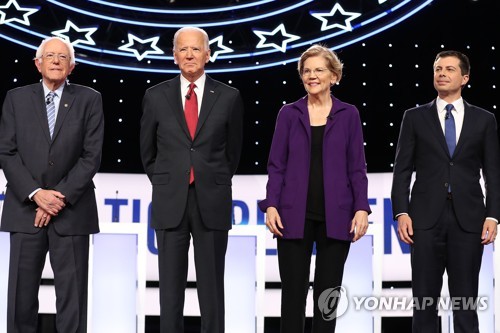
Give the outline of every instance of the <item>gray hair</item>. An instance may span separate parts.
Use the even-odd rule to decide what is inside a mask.
[[[206,31],[200,28],[196,27],[188,26],[189,27],[185,27],[178,29],[174,35],[173,42],[173,49],[175,52],[176,42],[177,44],[177,39],[180,34],[180,33],[191,30],[192,31],[197,31],[201,33],[204,37],[205,46],[206,50],[209,50],[209,39],[208,35]]]
[[[67,40],[59,37],[54,36],[46,38],[42,41],[37,50],[35,59],[40,59],[41,62],[42,58],[42,57],[47,43],[53,40],[58,40],[64,43],[68,49],[70,58],[70,65],[74,65],[75,63],[75,53],[73,45]]]

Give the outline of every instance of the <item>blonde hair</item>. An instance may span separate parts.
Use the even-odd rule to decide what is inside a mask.
[[[326,60],[327,64],[326,63],[327,68],[337,76],[337,82],[341,81],[343,66],[343,64],[340,60],[335,52],[324,46],[319,44],[314,44],[301,54],[300,58],[298,62],[298,69],[299,75],[302,76],[303,71],[304,63],[308,58],[312,57],[321,56]]]

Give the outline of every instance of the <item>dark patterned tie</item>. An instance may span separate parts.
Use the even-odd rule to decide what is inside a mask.
[[[197,96],[194,90],[196,86],[194,83],[191,83],[188,92],[186,96],[185,107],[185,112],[186,122],[192,139],[194,139],[195,134],[198,120],[198,105]],[[192,184],[194,180],[194,171],[192,166],[191,166],[189,183]]]
[[[54,98],[58,95],[54,92],[52,91],[47,94],[46,101],[46,105],[48,122],[50,137],[52,138],[54,130],[55,122],[56,119],[55,114],[55,105]]]

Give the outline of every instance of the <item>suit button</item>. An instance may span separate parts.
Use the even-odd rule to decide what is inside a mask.
[[[49,165],[52,166],[54,165],[54,162],[53,161],[49,161]]]
[[[448,188],[449,187],[449,183],[444,183],[444,187]]]
[[[455,164],[452,162],[450,162],[449,165],[452,166]]]
[[[190,148],[191,153],[192,152],[193,152],[197,151],[193,148]]]
[[[185,172],[186,174],[190,174],[190,170],[188,168]]]

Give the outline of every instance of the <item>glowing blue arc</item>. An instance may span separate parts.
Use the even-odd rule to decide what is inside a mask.
[[[119,56],[132,57],[136,57],[131,53],[127,52],[115,51],[92,47],[79,44],[75,46],[74,45],[76,53],[78,48],[99,53],[110,54]],[[51,36],[42,34],[15,24],[8,22],[6,25],[34,36],[44,39]],[[164,57],[159,59],[173,59],[173,56],[169,57]],[[13,40],[9,38],[11,41]]]
[[[257,56],[280,52],[280,51],[273,48],[256,52],[235,54],[221,55],[217,58],[221,60],[228,59],[234,59]],[[289,45],[286,49],[291,49],[304,46],[347,33],[345,30],[340,30],[333,33],[314,39]],[[356,30],[359,26],[364,26],[391,13],[399,9],[404,5],[408,4],[412,0],[406,0],[394,7],[387,10],[381,14],[353,26],[353,30]],[[75,47],[90,51],[121,56],[135,58],[135,56],[131,53],[97,48],[83,45],[78,45]],[[18,25],[11,23],[7,23],[7,25],[30,34],[43,38],[46,38],[47,36],[37,33]],[[161,56],[149,55],[148,59],[173,61],[173,56]],[[418,11],[434,0],[428,0],[416,9],[412,11],[410,16]],[[341,44],[344,46],[352,44],[351,42],[347,44]],[[375,33],[370,33],[366,36],[371,36]],[[358,40],[364,39],[366,37],[362,36]],[[384,30],[378,29],[377,33]],[[395,24],[390,24],[389,27],[391,27]],[[405,19],[409,16],[405,15]],[[399,22],[402,20],[398,20],[395,22]]]
[[[134,11],[154,13],[165,14],[202,14],[220,12],[237,10],[250,7],[257,6],[265,4],[272,2],[276,2],[278,0],[263,0],[255,2],[249,4],[245,4],[215,8],[198,9],[190,10],[176,10],[162,9],[139,7],[113,3],[107,1],[99,0],[87,0],[87,1],[96,3],[107,6]]]
[[[163,23],[156,23],[137,21],[122,19],[115,17],[95,13],[85,10],[68,5],[56,0],[47,0],[47,1],[57,6],[82,14],[108,21],[124,23],[126,24],[153,27],[158,28],[180,28],[186,26],[186,23],[173,24]],[[236,25],[241,23],[253,21],[278,15],[302,6],[314,1],[315,0],[304,0],[304,1],[285,8],[259,15],[241,19],[227,21],[223,21],[207,23],[190,22],[189,25],[194,25],[198,27],[210,27],[223,26],[235,24]]]
[[[432,2],[434,0],[428,0],[422,4],[393,22],[362,36],[344,43],[333,46],[331,49],[336,49],[350,45],[377,34],[388,29],[410,17]],[[298,57],[277,62],[262,64],[257,64],[253,66],[212,69],[206,69],[207,73],[222,73],[243,71],[254,70],[258,70],[287,64],[289,63],[298,61],[299,57]],[[89,62],[89,64],[113,68],[145,72],[166,73],[178,73],[178,70],[149,69],[135,68],[101,64],[97,64]],[[313,43],[316,41],[308,41]]]
[[[313,39],[289,45],[286,49],[291,49],[306,46],[331,38],[344,34],[349,33],[349,31],[344,30],[341,30]],[[375,30],[375,33],[371,33],[358,37],[355,42],[374,35],[389,28],[413,15],[434,0],[427,0],[425,3],[403,16],[402,19],[395,20],[396,23],[392,23],[379,29]],[[222,55],[217,58],[221,60],[226,59],[233,59],[268,54],[270,53],[281,52],[275,49],[266,50],[258,52],[241,54]],[[372,22],[388,15],[389,13],[394,12],[402,6],[398,5],[374,17],[364,21],[352,27],[353,31],[362,26],[364,26]],[[348,42],[340,45],[343,46],[351,45],[353,42]],[[407,0],[402,3],[405,4],[409,3],[412,0]]]
[[[5,35],[0,33],[0,37],[16,44],[18,44],[25,47],[30,49],[37,50],[38,47],[24,42],[18,39],[9,37],[10,36]]]
[[[393,21],[381,27],[368,32],[356,38],[331,47],[333,50],[353,44],[377,34],[388,29],[405,20],[419,11],[432,2],[434,0],[427,0]],[[77,59],[79,63],[89,64],[93,66],[133,71],[159,73],[178,73],[178,69],[152,68],[140,68],[129,65],[116,65],[108,63],[101,63],[83,58],[84,59]],[[298,57],[263,64],[256,62],[252,65],[239,65],[239,67],[217,68],[209,69],[208,67],[207,72],[216,72],[221,73],[243,71],[256,70],[273,67],[297,61]],[[413,0],[407,0],[402,3],[376,16],[362,22],[354,26],[353,30],[357,29],[385,16],[399,9],[406,4],[410,3]],[[290,45],[288,49],[296,48],[339,35],[347,32],[343,30],[305,42]],[[79,45],[83,49],[92,50],[98,52],[125,56],[128,57],[135,57],[130,53],[126,53],[81,46]],[[12,23],[6,23],[5,25],[28,33],[35,36],[44,38],[48,36],[30,30]],[[21,45],[31,49],[36,49],[37,45],[32,45],[22,41],[0,33],[0,37]],[[272,53],[277,51],[273,49],[255,53],[247,53],[248,56]],[[172,57],[158,56],[152,56],[147,59],[167,59],[171,61]],[[231,59],[236,57],[228,55],[227,58]],[[227,56],[223,56],[218,58],[223,60]]]

